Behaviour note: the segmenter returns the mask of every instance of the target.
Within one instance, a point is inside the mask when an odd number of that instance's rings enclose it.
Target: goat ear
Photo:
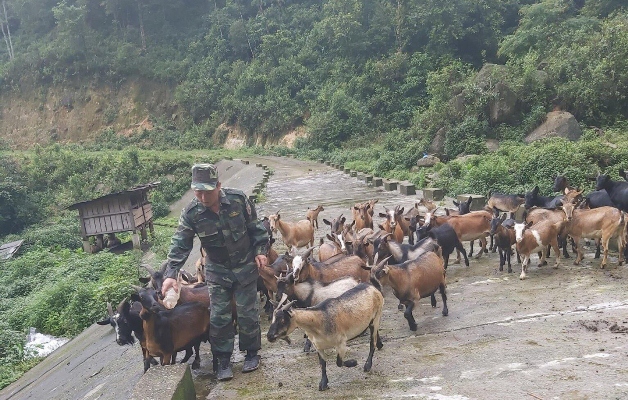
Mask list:
[[[539,189],[538,185],[534,187],[532,191],[532,193],[536,195],[537,193],[538,195]]]
[[[530,228],[533,224],[533,222],[531,221],[529,222],[525,225],[526,230],[527,229]]]
[[[330,226],[332,225],[331,222],[326,219],[323,219],[323,223],[327,225],[331,225]]]
[[[401,207],[397,212],[398,215],[403,214],[404,210],[405,207]]]
[[[455,200],[454,199],[453,204],[457,207],[461,204],[459,203]]]
[[[143,284],[148,284],[150,282],[151,278],[149,277],[141,277],[137,279]]]
[[[334,241],[334,239],[330,234],[326,234],[326,236],[329,240]]]
[[[381,213],[380,211],[379,216],[379,217],[384,218],[386,218],[387,215],[385,213]]]
[[[346,220],[346,219],[345,217],[341,217],[339,221],[341,224],[344,224]]]
[[[506,218],[506,214],[503,214],[501,217],[501,221],[503,222]]]
[[[350,223],[350,228],[354,227],[356,222],[355,219],[354,221],[352,221],[351,225]]]

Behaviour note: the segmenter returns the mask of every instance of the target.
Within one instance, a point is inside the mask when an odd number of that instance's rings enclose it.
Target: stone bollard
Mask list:
[[[406,195],[414,195],[416,194],[415,185],[411,183],[407,182],[403,182],[399,184],[399,189],[401,194]]]
[[[349,170],[351,171],[349,172],[351,177],[357,177],[357,171],[353,170]]]
[[[249,160],[241,160],[242,163],[246,165],[249,165],[250,164]]]
[[[330,166],[333,164],[329,161],[325,161],[324,164],[328,166]]]
[[[398,182],[393,180],[387,180],[383,182],[384,189],[390,191],[392,191],[397,190],[398,186]]]
[[[357,175],[357,179],[360,180],[364,180],[364,178],[365,174],[361,172],[358,172]]]
[[[344,167],[343,165],[343,171],[348,174],[351,172],[350,168],[348,167]]]
[[[226,156],[225,159],[228,160],[233,160],[233,157],[231,156]]]
[[[189,366],[186,364],[173,364],[175,365],[157,366],[152,367],[144,374],[143,374],[135,386],[130,399],[136,400],[153,399],[175,399],[179,400],[196,399],[196,393]]]
[[[423,196],[426,200],[437,201],[443,200],[444,196],[444,192],[443,189],[437,188],[425,188],[421,191],[423,192]]]
[[[462,194],[457,196],[457,202],[466,202],[470,196],[472,200],[470,207],[470,211],[478,211],[484,209],[486,202],[486,197],[482,195],[470,194]]]
[[[373,185],[373,186],[378,187],[383,185],[383,179],[378,177],[373,177],[372,181]]]
[[[364,177],[364,181],[368,184],[372,184],[373,182],[373,176],[371,175],[365,175]]]
[[[323,161],[325,160],[321,159],[316,160],[319,162],[317,163],[321,163],[321,164],[325,162]]]
[[[256,167],[260,167],[261,168],[262,167],[262,163],[256,163]]]

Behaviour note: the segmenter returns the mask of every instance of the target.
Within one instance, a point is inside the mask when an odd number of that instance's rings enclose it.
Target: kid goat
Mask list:
[[[556,261],[555,268],[557,268],[560,262],[560,254],[558,248],[558,236],[564,224],[564,221],[557,222],[550,220],[544,220],[533,225],[530,223],[516,223],[514,227],[516,235],[516,248],[519,254],[523,256],[522,269],[519,279],[525,279],[528,266],[530,262],[530,255],[535,252],[541,252],[541,257],[539,267],[546,264],[546,248],[549,244],[553,249],[556,255]]]

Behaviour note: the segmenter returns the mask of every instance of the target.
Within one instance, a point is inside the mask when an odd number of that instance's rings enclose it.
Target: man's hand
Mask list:
[[[266,266],[268,261],[266,256],[262,254],[255,256],[255,261],[257,265],[258,269],[260,269],[265,266]]]
[[[176,279],[170,278],[166,278],[163,282],[162,289],[161,294],[162,292],[162,296],[165,296],[167,291],[172,287],[174,287],[175,291],[178,292],[180,291],[178,283]]]

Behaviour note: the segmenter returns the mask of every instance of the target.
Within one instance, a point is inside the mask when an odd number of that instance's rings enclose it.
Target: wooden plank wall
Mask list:
[[[146,204],[142,206],[134,209],[133,208],[134,223],[136,228],[141,226],[151,220],[153,215],[152,210],[151,204]]]
[[[132,220],[130,221],[128,210],[129,206],[129,201],[128,197],[115,197],[88,204],[84,208],[82,213],[84,230],[85,234],[89,236],[93,235],[120,232],[133,230]]]

